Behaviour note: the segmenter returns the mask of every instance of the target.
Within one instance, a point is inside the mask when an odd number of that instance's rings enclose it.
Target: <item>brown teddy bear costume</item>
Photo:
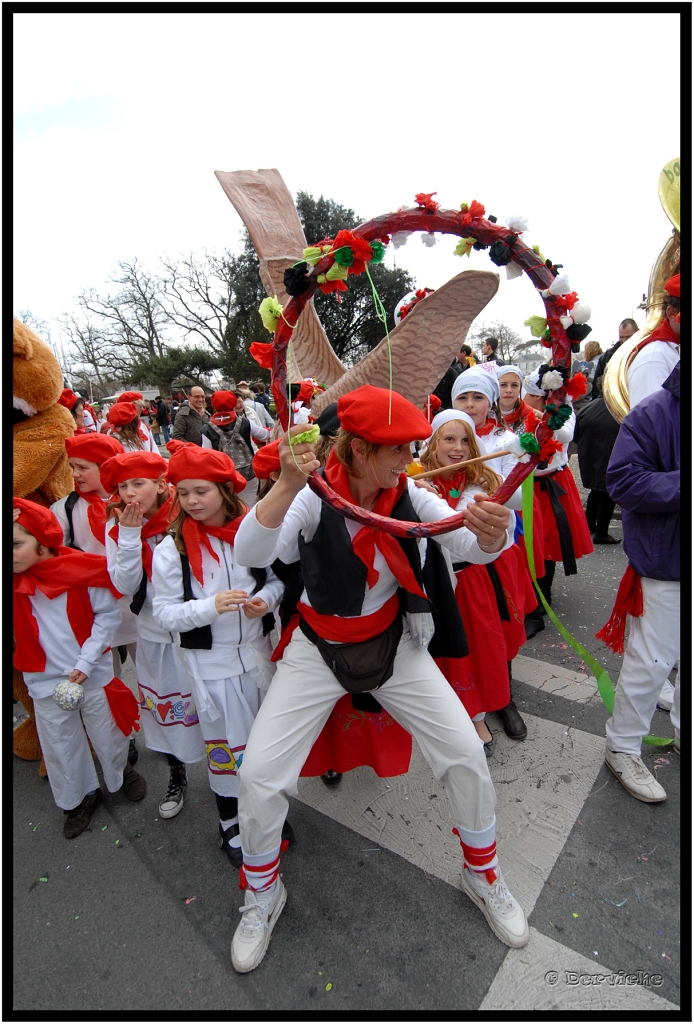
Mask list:
[[[62,392],[63,376],[60,366],[47,345],[20,320],[14,318],[13,327],[13,495],[31,500],[47,507],[73,490],[73,480],[64,445],[65,439],[75,433],[75,422],[69,411],[56,403]],[[41,760],[40,775],[46,775],[33,713],[33,705],[21,673],[13,669],[13,695],[27,710],[29,718],[13,731],[13,749],[15,754],[26,760]]]

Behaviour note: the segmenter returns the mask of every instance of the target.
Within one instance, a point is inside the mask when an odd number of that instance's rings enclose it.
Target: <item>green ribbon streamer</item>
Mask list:
[[[533,540],[533,516],[534,474],[532,473],[522,482],[522,508],[524,536],[527,558],[533,583],[538,596],[552,621],[558,630],[575,652],[579,654],[595,676],[599,693],[608,712],[612,715],[615,698],[614,688],[608,673],[593,657],[569,632],[550,606],[538,586],[534,561]],[[648,735],[643,737],[643,742],[658,746],[663,746],[673,743],[672,739],[657,737]]]
[[[390,336],[387,325],[387,313],[370,274],[368,264],[365,267],[365,271],[370,284],[374,301],[376,316],[383,324],[386,334],[389,365],[389,408],[388,423],[391,424],[392,414],[392,391],[393,373],[391,343]]]

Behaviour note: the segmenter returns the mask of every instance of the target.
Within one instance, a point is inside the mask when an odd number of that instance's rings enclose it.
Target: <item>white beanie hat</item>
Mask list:
[[[511,364],[507,365],[501,365],[495,364],[498,379],[508,373],[513,373],[518,376],[519,380],[523,384],[525,375],[522,370],[516,365]]]
[[[474,435],[475,429],[474,421],[468,414],[460,410],[449,409],[439,412],[434,418],[432,422],[432,436],[441,427],[447,423],[453,421],[463,421],[471,427]]]
[[[498,401],[500,394],[500,387],[496,373],[492,368],[488,372],[476,366],[465,371],[458,376],[453,385],[451,399],[452,403],[462,393],[473,391],[479,392],[487,397],[491,405]]]

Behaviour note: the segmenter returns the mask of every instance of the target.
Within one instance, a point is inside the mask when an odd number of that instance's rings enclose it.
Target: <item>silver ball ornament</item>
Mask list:
[[[59,708],[65,711],[76,711],[80,709],[84,702],[84,690],[83,685],[65,680],[63,680],[56,685],[52,695],[55,702]]]

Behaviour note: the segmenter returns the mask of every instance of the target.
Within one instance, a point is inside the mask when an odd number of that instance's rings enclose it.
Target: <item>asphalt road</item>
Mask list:
[[[538,725],[523,745],[507,743],[492,768],[501,807],[510,789],[504,786],[504,751],[521,747],[528,757],[541,724],[589,751],[583,758],[593,780],[573,809],[530,915],[531,941],[524,951],[510,951],[496,939],[469,900],[451,883],[416,866],[405,847],[398,853],[353,828],[294,799],[289,814],[298,842],[282,859],[288,901],[262,966],[245,977],[234,974],[228,952],[241,901],[237,874],[217,847],[217,819],[203,764],[192,767],[184,811],[174,820],[160,821],[157,809],[166,787],[168,768],[163,757],[145,750],[140,739],[138,768],[149,782],[146,800],[132,805],[119,794],[108,797],[95,814],[88,830],[74,842],[62,838],[63,816],[53,802],[48,783],[38,777],[36,764],[12,759],[14,874],[14,1010],[29,1014],[164,1013],[268,1014],[287,1011],[331,1013],[617,1008],[648,1011],[651,1020],[688,1000],[680,994],[679,882],[680,759],[669,750],[645,748],[645,758],[669,793],[664,805],[644,805],[629,797],[601,763],[600,746],[607,714],[599,703],[580,703],[517,681],[513,687],[520,710]],[[625,563],[620,547],[603,547],[579,563],[578,577],[556,577],[554,607],[560,617],[617,680],[620,662],[593,638],[608,616]],[[653,987],[591,988],[547,981],[548,969],[587,964],[596,972],[643,971],[662,980]],[[562,767],[543,774],[535,763],[528,791],[546,793],[548,812],[530,819],[527,862],[538,861],[552,808],[573,783]],[[538,661],[582,672],[581,662],[550,624],[522,652]],[[673,734],[667,714],[656,712],[653,731],[666,737]],[[504,864],[512,887],[523,882],[523,864]],[[348,798],[346,790],[330,796],[336,808]]]

